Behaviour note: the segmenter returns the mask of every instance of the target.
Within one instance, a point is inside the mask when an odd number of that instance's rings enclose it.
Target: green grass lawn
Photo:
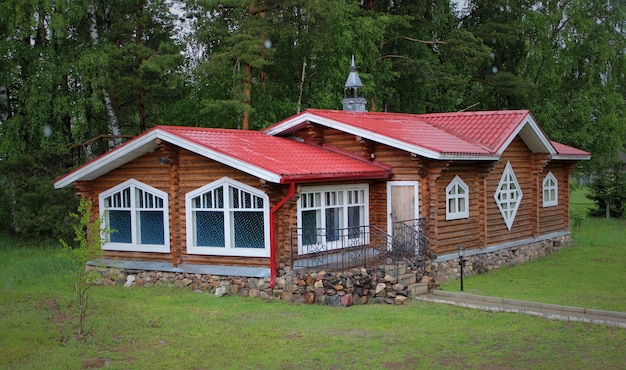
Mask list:
[[[626,362],[626,330],[599,325],[554,321],[518,314],[485,312],[411,300],[402,306],[372,305],[343,308],[289,304],[281,301],[267,302],[260,299],[229,296],[221,298],[180,288],[154,287],[132,288],[96,286],[91,291],[92,310],[88,314],[89,333],[82,341],[74,338],[76,309],[67,261],[57,250],[0,237],[0,369],[74,369],[107,365],[109,369],[408,369],[435,368],[492,369],[506,368],[551,369],[565,367],[576,369],[621,369]],[[582,306],[626,311],[624,245],[624,221],[587,220],[574,234],[575,246],[539,261],[467,279],[466,286],[469,292]],[[449,290],[459,287],[452,282]]]
[[[582,307],[626,312],[626,220],[585,218],[578,227],[573,230],[572,235],[574,246],[553,254],[545,258],[532,262],[491,272],[487,274],[466,277],[463,282],[466,293]],[[576,190],[571,199],[578,202],[580,213],[584,203],[584,190]],[[441,286],[442,290],[459,291],[459,281],[452,281]],[[593,204],[587,200],[588,207]]]

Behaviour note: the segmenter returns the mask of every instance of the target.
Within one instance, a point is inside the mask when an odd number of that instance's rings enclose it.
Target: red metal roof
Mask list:
[[[552,145],[554,146],[558,153],[555,157],[562,159],[591,159],[591,153],[563,144],[556,142],[552,141]]]
[[[268,135],[284,135],[304,127],[308,121],[331,127],[434,159],[482,159],[493,160],[498,158],[515,136],[519,135],[534,152],[545,152],[554,155],[558,154],[552,143],[534,120],[528,110],[463,112],[420,114],[413,114],[378,112],[356,112],[332,110],[309,109],[301,113],[280,122],[264,130]]]
[[[465,112],[430,114],[418,115],[431,124],[446,130],[466,140],[478,143],[492,152],[497,152],[499,149],[524,121],[529,114],[527,110],[514,110],[510,111]]]
[[[451,132],[445,128],[430,122],[430,118],[421,115],[394,113],[372,112],[356,112],[309,109],[307,112],[365,130],[377,134],[440,153],[455,153],[487,155],[492,153],[478,142],[473,142]]]
[[[391,174],[389,166],[348,153],[339,153],[337,149],[329,150],[324,147],[281,137],[269,136],[257,131],[252,131],[171,126],[157,126],[74,170],[55,181],[55,188],[65,187],[76,181],[93,179],[156,148],[158,139],[171,143],[268,181],[281,183],[374,178],[387,178]]]
[[[169,126],[158,126],[158,128],[207,148],[220,152],[234,159],[257,166],[280,176],[283,182],[320,180],[324,179],[389,177],[390,170],[388,166],[346,153],[342,154],[334,150],[328,150],[323,147],[286,138],[270,136],[257,131]]]
[[[551,141],[547,138],[527,110],[423,114],[381,113],[310,109],[269,127],[262,132],[237,130],[172,126],[158,126],[74,170],[55,181],[55,187],[65,187],[76,181],[93,179],[157,148],[156,139],[163,140],[271,182],[296,182],[377,178],[386,178],[391,174],[389,166],[346,152],[285,138],[289,134],[303,127],[309,122],[314,122],[433,159],[463,159],[497,160],[515,136],[520,136],[532,151],[550,153],[554,159],[569,160],[584,160],[590,158],[590,153]]]

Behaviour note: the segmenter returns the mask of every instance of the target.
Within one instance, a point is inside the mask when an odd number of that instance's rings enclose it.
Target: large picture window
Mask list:
[[[549,207],[558,205],[558,183],[551,171],[545,177],[542,183],[543,207]]]
[[[335,186],[331,188],[321,187],[303,187],[298,205],[298,227],[302,230],[300,246],[315,245],[325,245],[327,249],[333,249],[348,245],[353,245],[360,240],[364,240],[364,227],[368,222],[368,185],[351,185],[347,186]],[[305,253],[306,248],[300,248],[299,253]]]
[[[514,221],[517,212],[523,195],[519,184],[509,161],[507,162],[499,183],[498,187],[494,195],[495,200],[507,227],[510,230]]]
[[[167,212],[167,194],[163,192],[133,179],[131,179],[99,195],[100,211],[104,221],[104,227],[108,230],[106,241],[102,248],[107,250],[119,250],[169,253],[169,239],[167,234],[169,230]]]
[[[186,194],[187,250],[189,254],[205,254],[243,256],[269,256],[269,201],[266,194],[257,189],[228,178],[224,178],[194,191]]]
[[[446,189],[446,220],[452,220],[465,218],[469,218],[469,206],[468,208],[469,191],[468,187],[459,176],[455,176],[453,180],[449,184]]]

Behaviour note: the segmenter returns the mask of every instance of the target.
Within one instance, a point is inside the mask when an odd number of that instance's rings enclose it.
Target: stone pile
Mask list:
[[[422,274],[409,272],[402,275],[402,281],[391,275],[382,267],[371,269],[360,268],[337,272],[320,271],[296,272],[289,268],[285,268],[285,273],[277,279],[274,288],[270,288],[270,278],[229,277],[204,274],[197,274],[151,271],[127,270],[91,266],[87,268],[96,269],[101,277],[94,283],[104,285],[121,285],[129,287],[154,286],[158,285],[188,287],[194,291],[212,293],[219,297],[227,294],[261,298],[268,300],[277,299],[296,303],[341,306],[345,307],[359,304],[380,303],[400,305],[414,292],[417,285],[427,290],[427,284],[415,284],[416,278],[430,282],[430,278],[423,278]]]

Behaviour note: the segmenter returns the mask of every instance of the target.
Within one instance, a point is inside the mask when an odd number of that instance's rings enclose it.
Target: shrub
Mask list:
[[[586,196],[590,199],[593,200],[597,208],[591,211],[592,216],[606,216],[608,208],[608,214],[612,217],[621,218],[625,216],[626,210],[626,173],[621,162],[617,162],[605,166],[605,167],[595,172],[589,187],[589,194]]]

